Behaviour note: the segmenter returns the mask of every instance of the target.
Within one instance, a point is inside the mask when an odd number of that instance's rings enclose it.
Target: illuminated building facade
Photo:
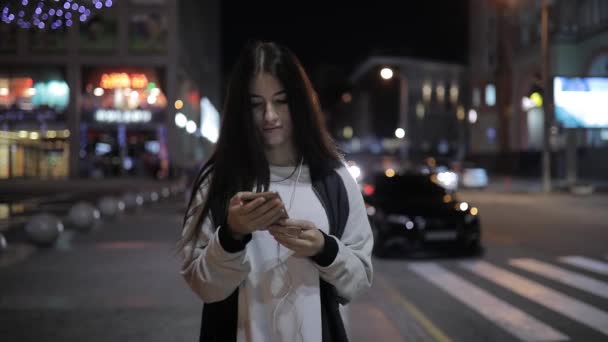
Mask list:
[[[576,78],[595,77],[608,77],[608,2],[601,0],[549,0],[549,79],[552,85],[550,89],[544,89],[541,77],[541,0],[502,0],[498,1],[470,0],[469,64],[471,107],[478,115],[476,123],[470,126],[472,156],[489,167],[534,176],[538,174],[544,135],[544,112],[541,104],[549,98],[555,101],[554,89],[556,77]],[[564,177],[566,165],[577,165],[580,176],[591,178],[605,178],[608,173],[608,165],[600,165],[596,160],[608,160],[608,127],[570,128],[555,115],[560,109],[554,106],[551,115],[550,144],[554,160],[553,176]],[[576,162],[567,162],[568,146],[573,147],[573,156]],[[594,153],[581,153],[586,150]]]
[[[69,5],[60,16],[54,8],[41,7],[40,19],[44,16],[63,19],[30,27],[28,23],[3,20],[0,26],[0,179],[25,178],[103,178],[133,176],[166,178],[206,157],[213,143],[203,134],[202,123],[204,117],[201,103],[207,103],[207,112],[219,105],[220,85],[219,2],[214,0],[196,2],[160,0],[93,1],[95,9],[73,9],[74,1],[66,0]],[[21,12],[19,7],[26,2],[10,4],[10,11]],[[82,13],[80,19],[66,17],[69,11]],[[182,127],[176,123],[176,117],[185,118],[187,124]],[[216,129],[207,125],[207,133]]]
[[[369,57],[356,67],[350,76],[353,91],[343,94],[341,104],[336,112],[347,114],[340,117],[341,123],[335,126],[333,131],[348,153],[389,156],[393,156],[416,163],[430,157],[446,160],[460,160],[466,152],[465,139],[464,111],[467,106],[465,86],[466,69],[464,65],[398,56],[380,56],[374,55]]]

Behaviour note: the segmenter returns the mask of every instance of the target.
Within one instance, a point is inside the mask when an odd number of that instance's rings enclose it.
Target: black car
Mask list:
[[[367,209],[370,222],[374,231],[375,243],[375,255],[383,255],[393,247],[398,247],[399,251],[407,252],[435,247],[452,250],[469,254],[477,254],[481,252],[481,235],[478,209],[465,202],[458,202],[456,194],[447,192],[439,183],[436,175],[412,174],[396,174],[392,172],[385,174],[375,174],[365,180],[362,185],[362,190]]]

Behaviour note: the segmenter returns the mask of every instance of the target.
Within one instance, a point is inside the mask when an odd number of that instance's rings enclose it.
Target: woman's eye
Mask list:
[[[263,104],[260,102],[252,102],[251,105],[254,108],[258,108]]]
[[[278,99],[276,100],[275,101],[275,102],[281,104],[285,104],[287,103],[287,99]]]

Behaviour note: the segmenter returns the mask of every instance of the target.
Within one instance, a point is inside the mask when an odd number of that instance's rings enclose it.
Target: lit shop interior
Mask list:
[[[69,88],[62,73],[58,71],[24,70],[0,70],[0,179],[12,179],[27,178],[50,179],[68,178],[69,168],[69,138],[70,134],[66,124],[66,111],[69,101]]]
[[[83,71],[82,111],[80,153],[81,176],[96,178],[107,178],[125,176],[132,176],[156,178],[164,178],[168,176],[169,159],[167,147],[167,132],[165,121],[167,101],[160,76],[162,71],[151,68],[146,69],[136,68],[90,68]]]

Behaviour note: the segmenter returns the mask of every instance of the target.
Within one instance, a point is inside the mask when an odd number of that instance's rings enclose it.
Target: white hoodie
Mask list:
[[[293,252],[282,246],[266,231],[255,231],[244,250],[231,254],[221,246],[218,233],[221,227],[214,229],[208,217],[203,221],[200,237],[193,258],[189,258],[190,245],[183,250],[184,262],[181,273],[191,288],[204,302],[210,303],[226,299],[238,286],[239,290],[237,341],[287,341],[292,342],[303,341],[318,342],[322,340],[319,277],[335,286],[340,297],[348,302],[371,286],[373,272],[371,258],[373,238],[359,186],[344,166],[337,170],[344,183],[349,200],[349,214],[342,238],[337,240],[338,252],[333,262],[324,268],[308,258],[297,258],[292,256]],[[277,191],[285,203],[290,218],[308,220],[325,233],[329,234],[328,220],[323,206],[313,191],[308,167],[304,165],[295,188],[294,203],[290,204],[297,172],[287,180],[280,181],[294,172],[293,167],[270,166],[271,176],[270,191]],[[205,182],[201,187],[189,212],[201,212],[209,183]],[[191,228],[194,215],[187,219],[183,231],[184,236]]]

